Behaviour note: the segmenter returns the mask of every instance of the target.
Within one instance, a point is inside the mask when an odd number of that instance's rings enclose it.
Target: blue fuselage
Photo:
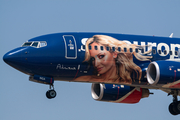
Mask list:
[[[133,55],[133,62],[142,69],[142,73],[141,82],[137,81],[132,81],[132,84],[137,84],[146,85],[148,84],[147,80],[146,71],[150,62],[154,61],[165,60],[171,60],[178,59],[178,49],[180,48],[180,44],[177,44],[180,40],[179,38],[167,38],[163,37],[145,36],[130,35],[118,34],[96,33],[58,33],[56,34],[51,34],[38,37],[29,40],[28,42],[36,42],[42,41],[46,42],[47,46],[40,47],[26,46],[17,48],[9,52],[4,55],[4,61],[16,69],[29,75],[38,75],[55,78],[55,80],[72,81],[80,76],[87,76],[92,75],[94,70],[93,65],[87,62],[83,62],[85,58],[85,46],[87,39],[95,35],[104,35],[113,37],[120,41],[124,41],[128,44],[132,44],[142,46],[139,50],[143,50],[142,54],[147,51],[151,50],[152,51],[145,56],[153,56],[147,60],[139,60]],[[163,81],[162,84],[165,84],[170,81]],[[103,82],[101,81],[91,81],[94,82]],[[126,48],[121,47],[121,50]],[[84,81],[87,82],[92,82],[90,81]]]

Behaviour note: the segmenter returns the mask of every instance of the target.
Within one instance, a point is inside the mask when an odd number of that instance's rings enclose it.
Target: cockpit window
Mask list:
[[[22,47],[26,47],[31,46],[32,47],[39,48],[47,46],[47,43],[44,41],[33,41],[31,42],[25,42],[22,46]]]
[[[38,42],[35,42],[31,45],[34,47],[38,47]]]
[[[22,47],[29,46],[33,43],[31,42],[25,42],[22,46]]]
[[[47,45],[47,43],[45,41],[41,41],[40,43],[40,47],[48,46]]]

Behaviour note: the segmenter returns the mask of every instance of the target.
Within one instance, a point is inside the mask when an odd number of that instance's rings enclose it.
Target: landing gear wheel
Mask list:
[[[175,109],[175,104],[173,103],[172,102],[169,106],[169,112],[173,115],[178,115],[178,114]]]
[[[174,109],[179,115],[180,113],[180,101],[178,101],[174,103]]]
[[[171,92],[167,95],[172,95],[173,97],[173,101],[169,106],[169,111],[172,115],[176,115],[180,114],[180,100],[179,102],[177,96],[179,95],[179,91],[177,90],[171,90]]]
[[[46,93],[46,97],[49,99],[55,98],[56,96],[56,91],[54,90],[48,90]]]

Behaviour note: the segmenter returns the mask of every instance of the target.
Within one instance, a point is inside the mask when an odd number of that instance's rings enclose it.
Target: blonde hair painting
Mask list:
[[[129,44],[123,41],[118,40],[112,37],[104,35],[94,35],[94,36],[90,38],[86,41],[85,50],[86,48],[85,58],[84,62],[89,62],[91,58],[89,48],[90,45],[95,42],[104,46],[105,48],[108,47],[110,48],[109,52],[111,53],[115,52],[117,54],[117,58],[115,58],[117,71],[118,76],[120,77],[119,82],[123,82],[132,83],[131,75],[133,75],[133,79],[138,79],[140,83],[140,80],[142,75],[142,71],[140,67],[133,62],[133,54],[137,60],[144,61],[150,61],[150,58],[152,58],[152,56],[147,56],[146,54],[150,53],[152,50],[151,48],[149,51],[143,53],[134,51],[137,49],[140,49],[146,46],[141,46],[133,44]],[[119,47],[121,47],[121,51],[118,50]],[[115,49],[116,50],[112,50],[113,46]],[[133,50],[131,51],[130,52],[130,47]],[[124,49],[127,49],[127,51],[124,51]],[[118,81],[114,81],[112,82],[116,82]]]

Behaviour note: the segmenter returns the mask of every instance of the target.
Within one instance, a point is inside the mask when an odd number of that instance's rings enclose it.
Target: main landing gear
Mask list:
[[[169,111],[172,115],[176,115],[180,114],[180,100],[179,102],[177,98],[178,92],[179,91],[175,90],[168,94],[169,96],[170,94],[173,95],[173,101],[169,106]]]
[[[56,96],[56,91],[54,89],[54,85],[52,85],[54,84],[50,85],[50,91],[49,89],[46,93],[46,97],[49,99],[55,98]],[[51,88],[52,86],[52,90]]]

